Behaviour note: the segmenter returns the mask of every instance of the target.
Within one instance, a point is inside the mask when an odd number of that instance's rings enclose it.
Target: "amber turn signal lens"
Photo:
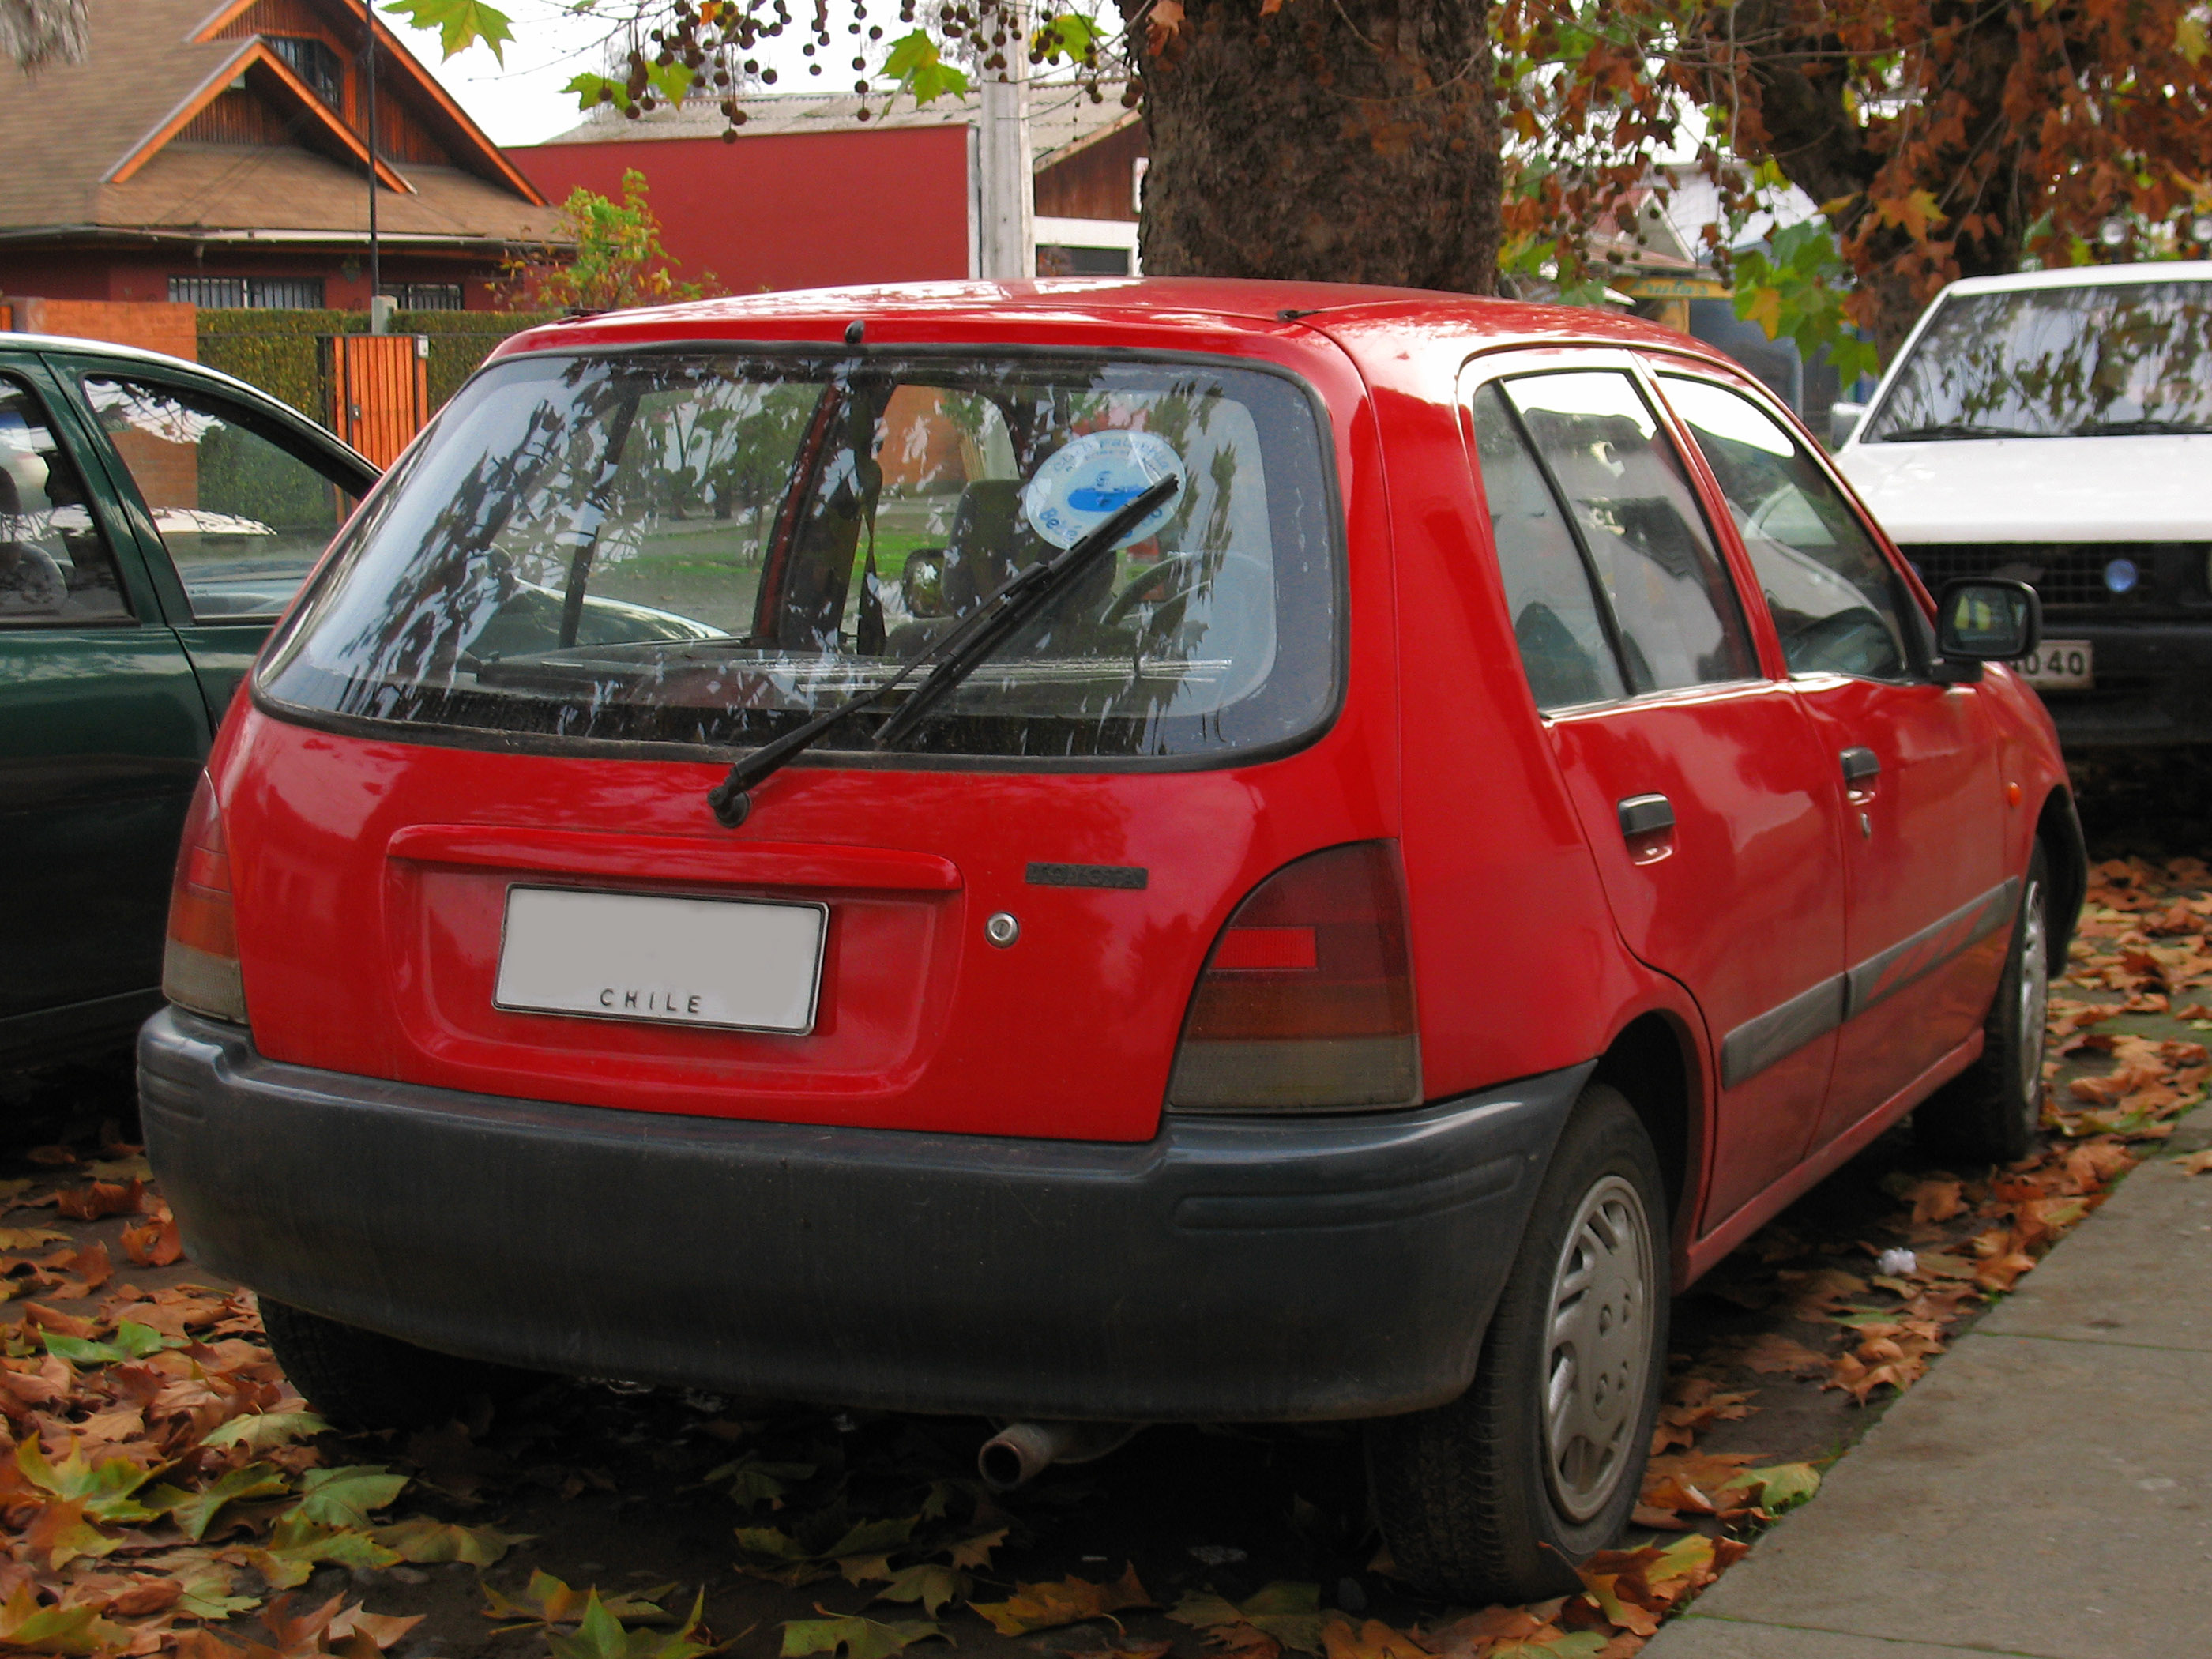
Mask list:
[[[204,772],[197,787],[185,823],[173,886],[163,965],[162,990],[169,1000],[196,1013],[240,1024],[248,1023],[237,944],[228,848],[211,781]]]
[[[1193,994],[1168,1091],[1170,1109],[1185,1111],[1320,1110],[1412,1104],[1419,1098],[1419,1063],[1407,944],[1403,881],[1394,842],[1378,842],[1341,846],[1302,859],[1267,878],[1243,902],[1221,933]]]

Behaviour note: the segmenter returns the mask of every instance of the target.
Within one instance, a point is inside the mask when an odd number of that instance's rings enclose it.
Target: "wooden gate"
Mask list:
[[[428,336],[348,334],[322,337],[320,343],[324,380],[330,394],[330,427],[379,467],[388,467],[428,421]]]

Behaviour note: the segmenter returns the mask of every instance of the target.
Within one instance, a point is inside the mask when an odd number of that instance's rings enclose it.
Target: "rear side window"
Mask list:
[[[769,355],[516,359],[475,379],[348,534],[337,557],[266,661],[264,694],[291,707],[420,727],[718,746],[766,741],[899,672],[1021,572],[1071,544],[1165,471],[1182,479],[1172,501],[1015,635],[905,740],[914,750],[1009,757],[1172,757],[1272,744],[1316,730],[1335,707],[1340,559],[1327,447],[1310,396],[1285,377],[1229,364],[997,357],[962,353],[897,360]],[[837,737],[855,748],[899,707],[896,696]]]
[[[1474,427],[1483,483],[1506,600],[1524,671],[1540,710],[1619,698],[1625,691],[1614,653],[1582,554],[1499,387],[1483,387],[1474,398]]]
[[[29,387],[10,378],[0,375],[0,626],[113,624],[131,621],[112,556],[94,517],[82,477]]]
[[[1665,375],[1664,392],[1713,469],[1763,589],[1791,673],[1834,672],[1876,678],[1902,678],[1911,672],[1906,608],[1898,579],[1844,495],[1788,431],[1747,397],[1710,382]]]
[[[1602,369],[1529,375],[1498,383],[1520,434],[1553,495],[1595,586],[1618,650],[1620,677],[1631,695],[1754,678],[1758,670],[1742,613],[1682,466],[1640,390],[1626,373]],[[1520,528],[1524,540],[1538,526],[1528,520]]]

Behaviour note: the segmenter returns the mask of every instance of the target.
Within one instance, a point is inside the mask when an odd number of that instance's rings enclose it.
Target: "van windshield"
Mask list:
[[[1021,570],[1073,544],[1164,472],[1180,477],[1174,500],[1024,627],[903,741],[906,751],[1013,757],[1177,757],[1278,743],[1312,731],[1335,705],[1340,599],[1328,465],[1310,397],[1285,377],[1227,364],[921,355],[909,359],[702,355],[520,358],[492,366],[469,384],[362,514],[264,660],[259,690],[277,706],[369,721],[582,741],[741,747],[766,741],[896,673]],[[896,694],[824,744],[858,746],[901,706]]]
[[[2032,289],[1950,297],[1942,302],[1866,428],[1865,442],[2212,433],[2212,282],[2178,281]]]

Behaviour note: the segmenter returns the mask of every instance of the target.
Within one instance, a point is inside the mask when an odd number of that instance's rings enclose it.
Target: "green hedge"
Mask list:
[[[197,321],[199,362],[261,388],[319,422],[328,422],[328,393],[322,379],[317,343],[319,336],[367,332],[367,313],[336,310],[202,309]],[[432,410],[441,406],[499,343],[511,335],[555,319],[559,313],[396,312],[393,332],[429,336],[428,393]]]

